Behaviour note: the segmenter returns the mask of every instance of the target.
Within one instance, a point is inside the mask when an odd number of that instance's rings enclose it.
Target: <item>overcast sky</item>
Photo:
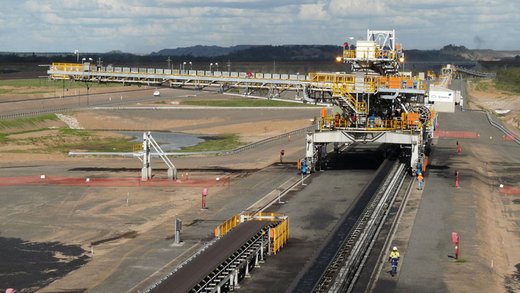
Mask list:
[[[395,28],[398,39],[406,49],[437,49],[447,44],[463,45],[469,48],[487,48],[503,50],[520,50],[520,0],[398,0],[394,1],[376,0],[226,0],[222,1],[208,0],[62,0],[0,0],[0,51],[48,52],[53,51],[70,52],[78,49],[83,52],[103,52],[114,50],[136,53],[148,53],[162,49],[198,45],[213,45],[228,46],[242,44],[327,44],[340,45],[350,37],[366,38],[366,29],[390,30]]]

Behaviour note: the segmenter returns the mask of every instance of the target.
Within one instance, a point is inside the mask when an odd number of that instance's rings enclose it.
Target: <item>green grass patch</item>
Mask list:
[[[52,92],[52,90],[50,89],[46,90],[32,90],[24,91],[26,90],[18,92],[15,94],[43,94]]]
[[[458,259],[454,262],[458,264],[463,264],[469,261],[466,260],[464,259]]]
[[[53,121],[58,120],[58,119],[55,114],[44,114],[46,115],[42,115],[33,117],[27,117],[10,120],[0,120],[0,129],[15,128],[29,126],[33,126],[46,121]]]
[[[47,153],[58,152],[66,153],[72,150],[76,150],[102,152],[131,152],[134,142],[132,142],[132,138],[109,138],[96,136],[96,134],[90,131],[82,129],[78,129],[60,128],[57,135],[50,135],[17,140],[13,143],[20,144],[28,144],[40,146],[35,150],[31,150],[31,152]]]
[[[14,90],[10,89],[1,89],[0,87],[0,95],[4,94],[8,94],[12,92]]]
[[[60,143],[49,147],[49,150],[53,150],[63,152],[67,152],[74,149],[79,150],[101,152],[131,152],[134,144],[133,138],[119,138],[99,137],[89,130],[81,129],[60,128],[59,135]]]
[[[311,106],[315,106],[307,104],[278,101],[260,99],[256,99],[238,98],[240,99],[216,100],[185,100],[180,103],[183,105],[201,106],[224,107],[292,107]]]
[[[489,89],[489,84],[485,81],[479,80],[475,82],[475,89],[479,91],[485,91]]]
[[[44,128],[32,129],[19,131],[13,132],[8,133],[7,135],[14,135],[19,134],[32,133],[44,131],[51,130],[51,128],[46,127]]]
[[[60,135],[65,136],[73,136],[84,137],[88,137],[92,135],[90,131],[83,129],[78,129],[64,128],[60,128],[59,131]]]
[[[0,143],[4,143],[8,141],[7,140],[8,134],[0,133]]]
[[[61,152],[66,153],[72,150],[78,150],[96,152],[132,152],[132,148],[135,143],[132,139],[118,138],[101,138],[93,136],[84,136],[79,140],[68,143],[66,139],[57,145],[50,146],[44,151],[57,151]]]
[[[180,152],[194,152],[211,151],[232,150],[244,144],[240,142],[239,136],[235,134],[230,134],[221,136],[205,138],[205,141],[198,144],[194,146],[182,148]]]
[[[32,148],[25,150],[11,150],[8,152],[27,153],[52,153],[59,152],[66,153],[72,150],[77,150],[99,152],[131,152],[134,144],[133,138],[128,138],[120,137],[114,138],[97,136],[96,133],[88,130],[80,129],[61,128],[54,132],[49,134],[15,139],[9,138],[10,135],[50,130],[50,128],[41,128],[36,130],[21,131],[14,133],[0,133],[0,143],[7,143],[20,146],[25,145],[36,146],[36,148]]]
[[[495,79],[497,89],[518,93],[520,93],[520,68],[516,67],[517,68],[511,68],[499,70],[497,73],[496,80]]]

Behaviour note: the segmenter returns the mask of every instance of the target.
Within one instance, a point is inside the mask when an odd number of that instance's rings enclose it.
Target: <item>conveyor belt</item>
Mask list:
[[[355,225],[372,196],[376,191],[393,165],[393,161],[385,160],[381,165],[371,181],[367,184],[346,213],[340,219],[333,230],[325,240],[314,257],[304,268],[293,282],[286,292],[312,292],[320,280],[329,265],[334,258],[343,243]]]
[[[208,248],[152,290],[152,292],[166,292],[171,293],[180,292],[184,293],[189,291],[216,268],[250,239],[260,232],[265,227],[273,223],[269,221],[248,221],[239,225],[224,236],[214,244]]]

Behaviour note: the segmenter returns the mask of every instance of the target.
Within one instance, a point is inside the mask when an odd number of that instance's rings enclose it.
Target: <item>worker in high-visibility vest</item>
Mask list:
[[[424,179],[422,175],[422,173],[418,173],[417,177],[418,183],[418,190],[422,190],[423,189]]]
[[[398,262],[400,258],[400,256],[399,251],[398,251],[396,246],[394,246],[391,253],[390,252],[389,260],[391,264],[391,275],[394,276],[397,272]]]
[[[396,246],[394,246],[390,254],[389,259],[390,260],[395,259],[399,260],[400,256],[399,252]]]

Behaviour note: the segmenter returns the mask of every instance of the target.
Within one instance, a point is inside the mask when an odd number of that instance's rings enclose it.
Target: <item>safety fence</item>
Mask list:
[[[221,237],[225,235],[239,224],[240,224],[240,215],[235,215],[220,225],[216,227],[214,233],[215,237]]]
[[[353,92],[361,89],[365,92],[372,93],[376,92],[378,88],[397,89],[412,89],[425,90],[428,88],[428,84],[426,80],[420,79],[418,77],[396,76],[365,76],[359,80],[354,74],[338,73],[330,73],[317,72],[313,73],[309,73],[309,80],[313,87],[331,88],[337,87],[341,87],[344,91]]]
[[[51,109],[45,109],[34,111],[16,113],[0,115],[0,120],[9,120],[13,119],[22,118],[33,117],[41,115],[54,113],[59,112],[75,111],[79,109],[73,108],[53,108]]]
[[[508,129],[498,122],[494,121],[494,120],[489,112],[486,112],[486,116],[488,120],[491,125],[498,129],[505,134],[508,139],[508,140],[516,142],[518,144],[520,144],[520,138],[519,138],[513,133]]]
[[[365,125],[368,127],[363,130],[374,131],[413,130],[421,129],[423,125],[420,121],[419,114],[412,112],[407,114],[403,112],[400,118],[388,119],[382,119],[379,117],[368,117],[367,121],[366,121],[361,124],[356,124],[356,122],[348,118],[344,118],[337,114],[334,116],[323,116],[319,125],[319,131],[326,130],[333,128],[345,128],[354,127],[359,128],[360,125]],[[428,121],[427,126],[431,125],[431,121]]]
[[[295,135],[312,131],[317,127],[316,125],[313,125],[298,129],[285,133],[275,136],[271,137],[243,146],[230,150],[217,152],[217,155],[231,155],[245,151],[277,140]]]
[[[247,213],[243,213],[233,216],[220,225],[215,228],[215,237],[222,237],[230,231],[241,223],[251,220],[262,221],[277,221],[287,219],[285,215],[278,213],[256,212],[251,212]]]
[[[52,78],[57,79],[70,79],[71,76],[87,76],[91,74],[102,75],[107,74],[111,75],[116,74],[133,75],[137,74],[142,75],[153,75],[162,78],[171,78],[171,76],[211,77],[226,78],[260,79],[265,80],[273,79],[274,80],[305,81],[308,79],[308,75],[296,74],[270,73],[250,72],[239,72],[215,70],[196,70],[184,68],[176,69],[147,68],[129,67],[97,66],[93,64],[87,63],[80,64],[76,63],[53,63],[50,67],[49,73]]]
[[[289,224],[288,217],[282,214],[277,213],[259,212],[254,212],[252,213],[245,213],[233,216],[220,225],[215,228],[215,237],[222,237],[240,224],[247,221],[266,221],[277,222],[269,229],[270,249],[271,254],[275,254],[283,248],[289,239]]]
[[[289,236],[289,223],[287,218],[283,220],[279,224],[269,230],[269,236],[271,240],[271,246],[270,246],[272,254],[276,255],[278,251],[279,251],[284,247],[288,240]]]

